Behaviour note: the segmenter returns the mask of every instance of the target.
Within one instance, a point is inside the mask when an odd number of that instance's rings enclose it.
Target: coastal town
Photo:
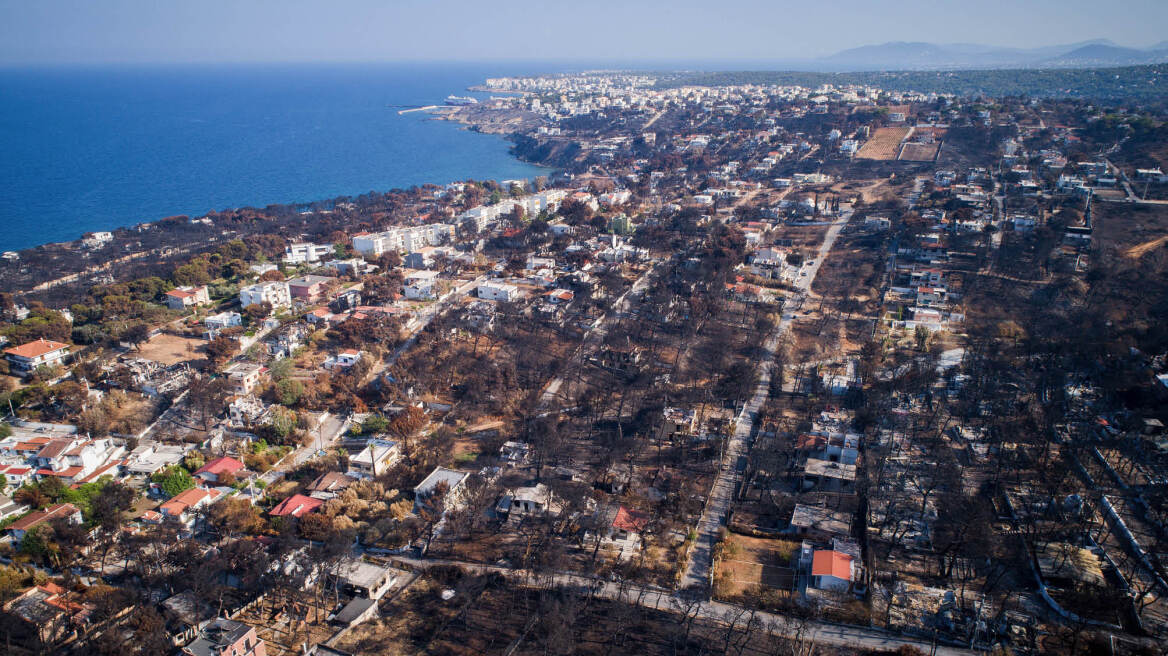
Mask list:
[[[654,654],[1159,654],[1168,638],[1168,134],[1164,106],[1058,98],[989,97],[844,84],[812,87],[620,72],[493,78],[426,115],[511,139],[515,155],[548,171],[537,179],[457,182],[312,202],[179,216],[1,255],[0,404],[0,642],[10,654]]]

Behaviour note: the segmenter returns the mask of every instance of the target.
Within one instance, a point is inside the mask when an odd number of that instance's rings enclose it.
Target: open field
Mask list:
[[[845,199],[854,196],[862,203],[871,203],[881,199],[888,193],[892,193],[892,188],[887,179],[881,177],[880,179],[845,182],[834,184],[831,189]]]
[[[877,128],[872,136],[860,149],[856,154],[856,159],[866,159],[887,161],[896,160],[900,144],[910,132],[912,128]]]
[[[790,540],[751,537],[727,532],[722,559],[718,562],[714,577],[721,585],[720,593],[727,597],[735,597],[758,585],[784,591],[790,591],[794,585],[794,571],[790,566],[791,560],[798,549],[798,543]]]
[[[165,333],[160,333],[141,346],[138,356],[152,360],[168,366],[183,362],[200,363],[204,359],[202,352],[205,343],[202,339],[182,337]]]
[[[1138,258],[1163,244],[1168,236],[1168,206],[1121,203],[1094,203],[1095,231],[1104,247],[1114,247],[1129,257]]]
[[[929,162],[934,160],[940,146],[940,142],[930,144],[916,143],[906,143],[902,148],[899,158],[902,161],[916,161]]]

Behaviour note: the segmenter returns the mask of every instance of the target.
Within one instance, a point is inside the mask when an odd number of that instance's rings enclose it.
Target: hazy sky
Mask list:
[[[825,0],[677,0],[649,2],[638,0],[515,1],[511,0],[182,0],[0,0],[0,63],[250,61],[499,60],[757,60],[813,57],[856,46],[891,41],[969,42],[1011,46],[1041,46],[1107,37],[1123,45],[1146,46],[1168,37],[1168,0]]]

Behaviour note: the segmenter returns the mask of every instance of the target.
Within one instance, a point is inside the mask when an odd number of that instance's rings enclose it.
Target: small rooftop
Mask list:
[[[229,619],[220,618],[212,621],[201,630],[197,638],[183,649],[183,653],[193,656],[221,656],[226,648],[231,646],[243,639],[252,629],[249,625]]]

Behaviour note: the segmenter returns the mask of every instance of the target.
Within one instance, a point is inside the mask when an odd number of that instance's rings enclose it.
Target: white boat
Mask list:
[[[478,104],[478,100],[472,97],[468,97],[449,95],[445,100],[445,105],[458,106],[462,106]]]

